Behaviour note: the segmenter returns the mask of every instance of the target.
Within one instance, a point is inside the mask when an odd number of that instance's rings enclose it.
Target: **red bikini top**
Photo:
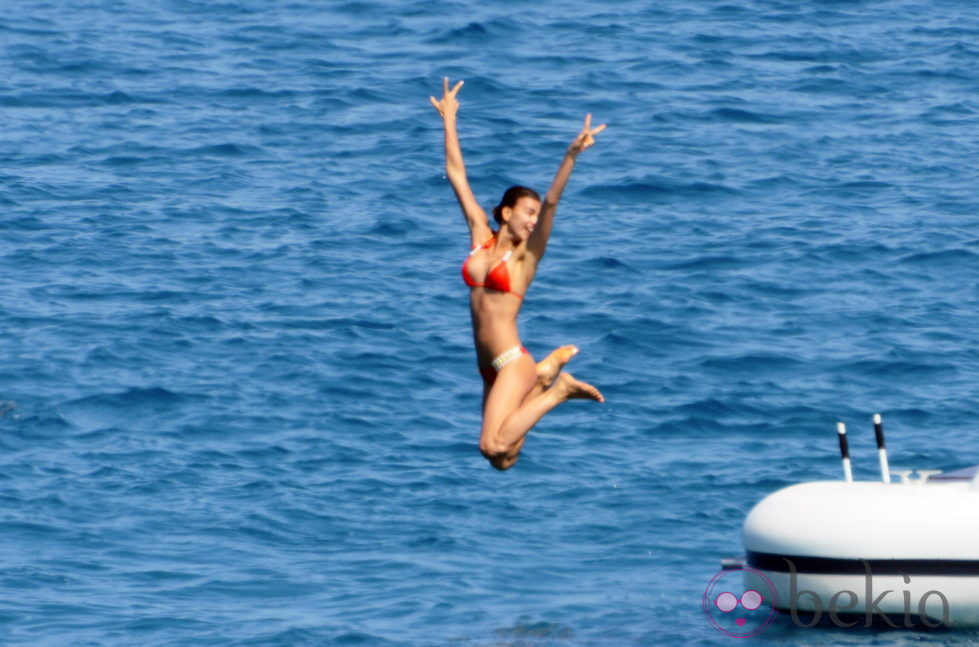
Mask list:
[[[482,287],[489,290],[510,293],[522,299],[524,295],[513,291],[510,286],[510,279],[506,263],[512,253],[512,249],[507,251],[501,260],[487,273],[483,283],[478,283],[472,278],[467,270],[469,261],[475,253],[482,249],[489,249],[495,242],[495,235],[481,245],[475,245],[465,260],[462,266],[462,275],[465,283],[470,287]]]

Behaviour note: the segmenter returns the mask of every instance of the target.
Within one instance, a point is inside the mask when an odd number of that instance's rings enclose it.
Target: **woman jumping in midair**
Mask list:
[[[489,227],[486,214],[477,202],[468,182],[456,128],[456,117],[459,105],[456,96],[464,83],[460,80],[450,91],[449,80],[444,78],[442,99],[429,98],[444,120],[446,173],[470,229],[472,248],[462,267],[463,280],[471,287],[470,304],[478,366],[484,382],[482,427],[479,446],[482,453],[496,469],[506,470],[516,462],[528,432],[551,409],[573,397],[603,402],[604,398],[596,388],[560,371],[578,350],[573,346],[562,346],[537,365],[521,343],[517,328],[517,318],[524,294],[534,277],[538,265],[545,252],[558,203],[580,153],[595,143],[594,138],[606,125],[591,128],[591,114],[586,116],[583,129],[570,145],[543,201],[534,190],[518,186],[507,189],[493,214],[500,227],[495,234]]]

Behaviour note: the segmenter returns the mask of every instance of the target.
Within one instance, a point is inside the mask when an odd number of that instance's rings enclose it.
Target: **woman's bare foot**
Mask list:
[[[558,382],[553,388],[561,390],[565,399],[591,399],[600,402],[604,402],[604,397],[594,386],[577,380],[571,375],[567,373],[562,373],[558,378]]]
[[[537,371],[538,383],[546,388],[550,386],[563,368],[571,358],[580,351],[575,345],[566,345],[558,348],[537,364]]]

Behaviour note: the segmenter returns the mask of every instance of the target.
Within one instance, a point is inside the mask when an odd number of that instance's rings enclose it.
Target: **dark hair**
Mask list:
[[[502,224],[502,211],[504,207],[513,208],[520,199],[526,197],[532,198],[538,202],[541,202],[541,198],[537,192],[525,186],[516,185],[508,188],[504,193],[498,205],[493,210],[493,216],[498,223]]]

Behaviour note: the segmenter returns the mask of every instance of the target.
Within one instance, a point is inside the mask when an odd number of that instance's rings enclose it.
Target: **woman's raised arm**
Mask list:
[[[557,207],[565,187],[572,173],[578,155],[595,143],[594,136],[604,130],[607,124],[591,127],[592,114],[587,114],[585,120],[583,128],[569,146],[549,189],[546,193],[536,225],[533,232],[528,240],[527,249],[529,254],[533,256],[536,262],[544,255],[549,237],[553,226],[553,222]]]
[[[438,101],[432,95],[430,101],[442,117],[444,126],[445,158],[446,173],[470,229],[473,244],[481,244],[493,234],[488,226],[486,213],[478,203],[472,191],[467,178],[456,126],[456,119],[459,103],[456,97],[464,82],[460,80],[450,91],[448,76],[443,79],[443,97]]]

